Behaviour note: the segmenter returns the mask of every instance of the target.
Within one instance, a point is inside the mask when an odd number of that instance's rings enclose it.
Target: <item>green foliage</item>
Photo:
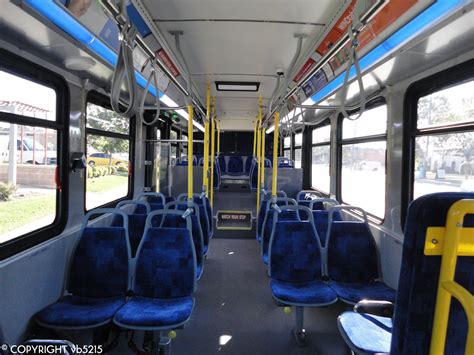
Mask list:
[[[117,171],[121,173],[128,173],[128,168],[122,165],[120,165],[117,167]]]
[[[87,178],[92,178],[94,177],[93,168],[91,166],[87,166]]]
[[[11,195],[17,190],[17,186],[11,183],[8,183],[0,182],[0,199],[6,201],[10,200]]]
[[[113,166],[108,166],[108,171],[109,169],[108,173],[111,175],[113,175],[117,173],[117,167]]]

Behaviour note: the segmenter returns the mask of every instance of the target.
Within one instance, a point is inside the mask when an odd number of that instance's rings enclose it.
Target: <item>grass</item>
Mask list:
[[[108,175],[95,178],[88,178],[86,183],[88,184],[86,188],[87,192],[99,193],[114,189],[122,185],[128,185],[128,175]]]
[[[0,234],[2,234],[23,226],[34,221],[35,220],[46,216],[55,214],[56,202],[56,197],[55,193],[50,195],[37,197],[28,197],[20,198],[9,201],[0,202]]]

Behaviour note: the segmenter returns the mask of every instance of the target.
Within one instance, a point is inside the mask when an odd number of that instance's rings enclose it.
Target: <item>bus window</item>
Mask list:
[[[284,138],[283,141],[283,156],[289,159],[292,159],[291,154],[291,141],[292,137],[291,135],[289,136]]]
[[[129,173],[131,137],[130,128],[130,119],[125,118],[104,107],[88,102],[87,105],[87,118],[86,141],[87,161],[86,198],[86,211],[127,196],[129,193],[130,178]]]
[[[312,134],[312,169],[311,174],[312,188],[316,189],[328,195],[330,192],[330,137],[331,127],[328,121],[324,126],[313,129]]]
[[[0,110],[2,114],[0,118],[0,245],[21,236],[53,224],[57,217],[57,201],[60,193],[56,183],[58,148],[58,131],[56,112],[56,91],[48,87],[0,70]]]
[[[436,192],[451,191],[462,191],[467,192],[474,191],[474,80],[443,89],[419,98],[417,105],[417,126],[414,132],[414,147],[413,198],[417,198],[423,195]]]
[[[340,199],[348,204],[355,205],[380,218],[384,218],[385,208],[385,170],[386,148],[387,113],[386,104],[365,111],[359,119],[355,120],[343,119],[342,124],[342,146],[341,194]]]
[[[294,138],[295,138],[294,156],[295,168],[301,168],[301,164],[302,140],[302,133],[297,133],[299,134],[295,134]]]

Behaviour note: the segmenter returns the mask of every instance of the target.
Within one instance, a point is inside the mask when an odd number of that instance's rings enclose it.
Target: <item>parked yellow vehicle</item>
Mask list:
[[[100,166],[115,165],[115,166],[126,165],[128,164],[128,162],[124,160],[111,157],[110,154],[104,153],[91,153],[87,158],[87,164],[92,167],[96,166]]]

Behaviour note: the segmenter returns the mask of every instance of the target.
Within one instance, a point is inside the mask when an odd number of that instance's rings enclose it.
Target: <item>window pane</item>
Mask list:
[[[0,244],[53,223],[56,217],[56,199],[57,191],[55,182],[57,158],[57,130],[0,122]]]
[[[295,149],[295,168],[301,168],[301,149]]]
[[[87,103],[87,127],[112,132],[125,134],[129,134],[129,126],[130,120],[117,114],[113,111],[100,106],[96,105],[92,103]]]
[[[325,142],[329,142],[330,140],[331,126],[327,125],[322,127],[314,129],[312,132],[312,142],[313,144]]]
[[[353,120],[345,119],[343,121],[343,139],[353,138],[358,137],[368,136],[386,133],[387,127],[387,106],[383,105],[369,110],[366,110],[360,118],[354,121]],[[357,114],[356,114],[350,117],[357,117]]]
[[[1,71],[0,72],[0,111],[52,121],[56,121],[56,93],[53,89],[23,78]]]
[[[416,137],[415,143],[414,198],[430,193],[438,192],[469,191],[474,191],[474,131],[467,132],[424,136]]]
[[[330,191],[330,145],[313,147],[312,148],[312,187],[324,192],[329,193]]]
[[[178,136],[176,131],[172,130],[170,132],[170,139],[177,139],[177,135]]]
[[[284,148],[289,148],[291,145],[291,137],[285,137],[284,140]]]
[[[302,144],[302,133],[298,133],[300,134],[296,134],[295,137],[295,146],[301,146]]]
[[[129,181],[129,175],[128,171],[129,163],[129,140],[89,134],[87,137],[87,160],[88,166],[87,170],[86,191],[86,209],[88,210],[107,203],[124,197],[128,195]]]
[[[284,150],[284,157],[289,158],[287,159],[291,159],[291,151],[289,150]]]
[[[175,146],[171,146],[171,157],[173,158],[177,158],[177,147]]]
[[[418,102],[418,119],[417,124],[418,128],[422,128],[446,125],[451,124],[474,121],[474,80],[443,90],[439,91],[430,95],[420,98]]]
[[[342,198],[345,203],[358,206],[383,219],[385,210],[385,161],[386,141],[381,142],[373,142],[343,145],[342,150]]]

